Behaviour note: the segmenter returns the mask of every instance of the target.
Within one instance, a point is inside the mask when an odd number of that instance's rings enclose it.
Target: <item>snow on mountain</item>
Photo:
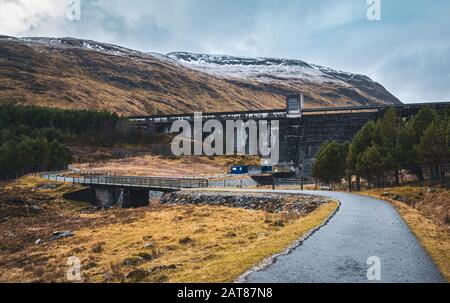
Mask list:
[[[38,44],[54,48],[81,48],[104,53],[119,56],[141,56],[145,54],[141,52],[118,46],[110,44],[104,43],[100,43],[95,41],[71,38],[59,38],[37,37],[29,37],[17,38],[7,37],[10,39],[15,39],[30,44]],[[0,39],[4,39],[4,37],[0,37]]]
[[[127,114],[184,112],[192,110],[224,111],[235,110],[280,108],[285,105],[285,95],[300,92],[304,94],[306,107],[331,107],[388,104],[399,104],[399,100],[391,94],[380,84],[363,75],[344,72],[298,60],[271,58],[255,58],[218,55],[195,54],[183,52],[164,54],[138,51],[115,45],[88,40],[72,38],[58,38],[32,37],[18,38],[0,35],[0,56],[3,60],[3,65],[0,71],[0,80],[5,79],[8,89],[0,90],[0,97],[17,102],[40,102],[58,107],[110,108],[113,103],[116,111]],[[63,96],[66,101],[62,102],[55,99],[54,96]],[[18,78],[16,72],[19,65],[22,72]],[[30,98],[30,94],[36,94],[36,98]],[[126,102],[128,106],[123,107],[121,102]]]
[[[220,77],[251,80],[262,81],[272,81],[297,80],[321,83],[329,82],[345,85],[347,80],[359,75],[338,71],[318,65],[312,65],[300,60],[281,59],[273,58],[256,58],[238,57],[223,55],[214,55],[196,54],[181,52],[168,53],[169,57],[190,68]]]
[[[350,81],[365,81],[372,82],[372,80],[366,76],[336,70],[326,67],[318,65],[310,64],[300,60],[269,58],[261,58],[239,57],[224,55],[216,55],[198,54],[183,52],[175,52],[164,55],[158,53],[150,52],[145,53],[115,45],[88,40],[68,38],[29,37],[17,38],[5,36],[1,36],[0,39],[17,40],[31,44],[40,44],[55,48],[80,48],[117,56],[140,57],[145,57],[150,56],[169,63],[178,63],[187,67],[212,75],[225,78],[248,80],[253,80],[261,82],[281,82],[286,80],[319,83],[336,83],[344,86],[348,86]]]
[[[260,89],[266,89],[270,92],[275,93],[303,92],[308,100],[328,106],[344,102],[347,105],[365,105],[381,103],[388,103],[399,104],[399,100],[391,94],[380,84],[363,75],[336,70],[326,67],[297,60],[278,58],[257,58],[239,57],[224,55],[215,55],[197,54],[182,52],[174,52],[166,55],[181,64],[194,70],[202,72],[243,85],[259,84]]]

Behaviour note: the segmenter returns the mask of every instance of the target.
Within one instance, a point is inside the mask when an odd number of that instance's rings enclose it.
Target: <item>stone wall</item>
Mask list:
[[[174,192],[165,194],[160,201],[161,204],[176,204],[185,205],[189,204],[196,205],[205,205],[224,206],[258,210],[262,210],[270,212],[288,212],[292,213],[305,214],[315,210],[318,206],[329,201],[326,198],[317,196],[307,195],[292,195],[270,194],[242,193],[201,192]]]

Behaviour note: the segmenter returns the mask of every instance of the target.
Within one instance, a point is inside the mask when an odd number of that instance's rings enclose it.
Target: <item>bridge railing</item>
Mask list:
[[[235,112],[211,113],[205,113],[201,116],[203,120],[215,119],[222,120],[237,120],[241,119],[245,120],[252,119],[258,120],[259,119],[270,119],[281,118],[286,116],[286,110],[268,110],[266,111],[257,111]],[[145,122],[165,123],[179,120],[194,121],[194,114],[184,114],[182,115],[176,115],[154,116],[142,116],[128,117],[129,121],[134,123]]]
[[[394,107],[399,110],[407,110],[418,109],[422,107],[429,106],[437,108],[445,108],[450,106],[450,102],[436,102],[432,103],[411,103],[403,104],[381,105],[356,106],[340,107],[310,108],[302,109],[303,115],[331,114],[336,113],[352,113],[368,111],[382,111],[387,109],[390,107]],[[224,112],[217,112],[203,113],[203,119],[219,119],[217,120],[232,119],[234,120],[239,119],[271,119],[282,118],[286,116],[286,109],[272,109],[268,110],[256,110],[246,111]],[[148,122],[163,123],[172,122],[176,120],[185,120],[192,121],[194,117],[194,114],[175,114],[171,115],[134,116],[128,118],[129,121],[133,123],[143,123]]]
[[[199,178],[168,178],[146,177],[110,176],[99,176],[97,177],[83,177],[78,179],[80,183],[85,184],[109,185],[118,186],[140,187],[157,188],[168,188],[172,189],[183,188],[203,188],[208,187],[208,180]]]

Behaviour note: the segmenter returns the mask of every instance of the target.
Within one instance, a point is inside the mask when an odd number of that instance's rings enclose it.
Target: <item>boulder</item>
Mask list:
[[[73,231],[54,231],[52,235],[51,240],[56,240],[68,237],[70,237],[74,236],[74,235]]]
[[[149,274],[150,273],[146,270],[142,269],[136,269],[126,274],[125,278],[134,282],[140,281],[147,277]]]
[[[138,266],[146,262],[145,261],[142,257],[136,256],[134,256],[132,257],[127,258],[121,263],[125,266]]]
[[[179,240],[179,242],[180,244],[185,245],[193,244],[195,241],[189,237],[186,237]]]

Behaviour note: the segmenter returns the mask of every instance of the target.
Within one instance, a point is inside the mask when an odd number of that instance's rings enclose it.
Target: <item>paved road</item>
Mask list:
[[[297,193],[318,194],[340,200],[342,204],[340,209],[327,225],[323,227],[289,254],[277,257],[275,263],[268,266],[258,271],[254,271],[246,278],[244,282],[313,282],[370,282],[367,278],[367,271],[371,265],[367,265],[368,257],[377,256],[381,262],[381,282],[446,282],[434,263],[421,246],[394,208],[387,202],[367,197],[344,193],[308,191],[281,191],[287,193]]]

